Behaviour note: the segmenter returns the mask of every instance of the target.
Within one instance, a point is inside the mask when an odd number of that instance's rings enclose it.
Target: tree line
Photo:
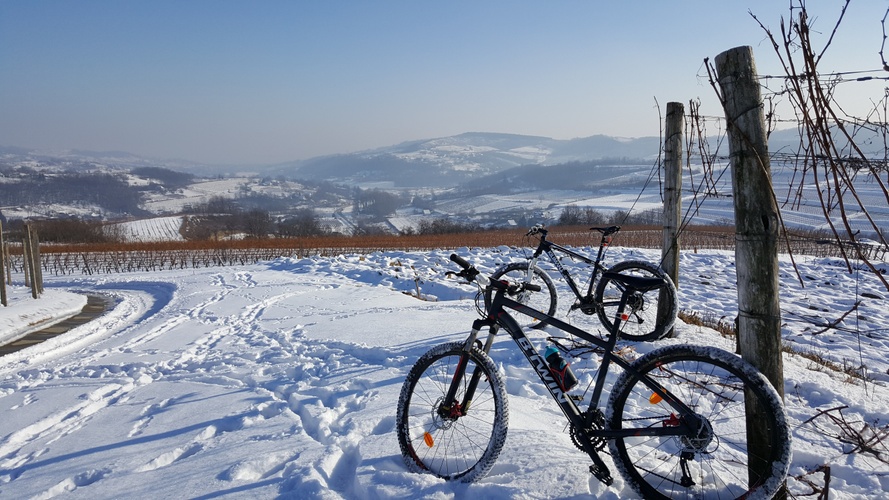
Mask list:
[[[581,207],[574,205],[566,205],[560,214],[556,224],[570,226],[575,225],[587,225],[591,226],[611,224],[645,225],[662,225],[662,214],[660,210],[652,209],[636,212],[621,210],[606,212],[589,207]]]
[[[68,172],[53,174],[39,172],[20,174],[17,182],[0,183],[0,198],[6,206],[33,206],[49,204],[76,206],[97,206],[111,213],[138,215],[147,214],[139,205],[142,200],[142,191],[128,184],[124,176],[110,173],[78,173]]]
[[[330,229],[322,224],[312,208],[301,208],[293,210],[276,220],[267,210],[256,208],[244,209],[238,201],[220,196],[214,196],[204,203],[188,207],[187,214],[181,232],[186,239],[195,240],[218,239],[234,234],[242,234],[249,238],[266,238],[270,236],[289,237],[297,237],[320,236],[330,234]]]

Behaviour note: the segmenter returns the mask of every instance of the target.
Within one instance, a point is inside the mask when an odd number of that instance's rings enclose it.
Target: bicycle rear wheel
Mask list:
[[[666,280],[666,285],[660,289],[636,293],[631,296],[628,303],[628,319],[622,322],[621,338],[636,341],[649,341],[661,339],[671,331],[678,312],[675,286],[667,274],[658,266],[642,261],[627,261],[619,263],[608,269],[609,272],[645,277],[657,277]],[[595,301],[599,304],[598,315],[601,323],[611,333],[624,286],[616,281],[602,277],[595,290]]]
[[[403,385],[397,407],[396,431],[403,458],[410,471],[431,473],[443,479],[473,482],[485,476],[496,460],[505,441],[508,422],[508,410],[505,387],[494,362],[482,351],[473,346],[462,378],[455,378],[464,346],[462,341],[437,346],[423,355],[411,369]],[[459,385],[456,397],[457,404],[446,410],[442,406],[452,382]],[[471,379],[478,369],[479,376],[471,403],[461,406]]]
[[[557,306],[557,295],[554,283],[548,274],[538,267],[533,267],[530,283],[541,286],[541,290],[537,292],[525,290],[509,298],[554,317]],[[496,280],[504,279],[512,283],[523,283],[528,282],[529,262],[515,262],[504,265],[494,272],[491,277]],[[516,315],[515,319],[523,326],[528,326],[539,328],[546,325],[538,320],[529,316],[521,315]],[[490,303],[490,292],[485,298]]]
[[[770,498],[780,487],[787,473],[791,454],[790,438],[783,405],[778,394],[765,377],[748,363],[735,355],[718,349],[698,346],[676,345],[656,350],[634,362],[632,368],[621,375],[612,390],[606,417],[609,429],[639,429],[640,433],[654,429],[678,425],[677,411],[655,394],[640,378],[648,378],[666,389],[701,417],[700,427],[690,436],[636,436],[614,439],[608,443],[617,468],[634,489],[645,498]],[[753,403],[761,412],[756,421],[748,424],[745,408],[746,403]],[[766,443],[759,452],[753,440]]]

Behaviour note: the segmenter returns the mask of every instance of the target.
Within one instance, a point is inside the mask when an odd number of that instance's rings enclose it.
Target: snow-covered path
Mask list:
[[[474,316],[473,289],[445,279],[450,251],[423,252],[394,252],[311,259],[283,259],[258,265],[133,275],[52,278],[46,281],[50,290],[100,292],[116,299],[113,308],[103,316],[44,344],[0,358],[0,410],[5,430],[0,433],[0,498],[51,498],[63,493],[73,498],[403,498],[407,497],[570,498],[589,494],[604,498],[627,498],[631,492],[619,477],[609,490],[588,474],[588,459],[573,447],[558,410],[508,338],[501,338],[491,351],[506,377],[511,413],[508,441],[492,473],[475,485],[450,484],[405,470],[394,431],[395,405],[404,376],[415,360],[432,346],[464,337]],[[851,360],[862,352],[875,381],[865,386],[825,370],[811,370],[812,361],[787,355],[787,404],[796,442],[793,476],[829,463],[832,498],[881,498],[889,488],[889,465],[865,453],[845,454],[844,446],[816,425],[803,423],[821,410],[848,404],[843,415],[886,426],[889,402],[885,300],[865,299],[860,311],[866,329],[873,332],[862,351],[851,349],[861,340],[833,333],[807,335],[804,324],[788,324],[787,340]],[[828,260],[811,260],[804,264],[813,284],[802,290],[788,272],[782,305],[812,315],[811,304],[819,304],[823,318],[835,320],[862,289],[885,296],[867,277],[846,275]],[[730,254],[714,252],[684,256],[680,307],[733,318],[734,289]],[[680,337],[656,344],[684,342],[732,347],[730,341],[707,329],[679,324]],[[460,251],[483,269],[520,257],[520,253],[504,248]],[[615,249],[612,261],[639,258],[638,251]],[[629,347],[642,355],[657,346],[640,343]],[[797,480],[790,485],[802,494],[807,487]],[[593,361],[575,360],[578,369]],[[417,286],[425,301],[415,298]]]

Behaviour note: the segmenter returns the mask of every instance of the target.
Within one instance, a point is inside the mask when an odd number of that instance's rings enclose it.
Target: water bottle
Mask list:
[[[549,366],[550,371],[563,391],[567,391],[574,387],[578,381],[570,367],[570,363],[564,360],[557,348],[553,346],[548,346],[545,352],[544,356]]]

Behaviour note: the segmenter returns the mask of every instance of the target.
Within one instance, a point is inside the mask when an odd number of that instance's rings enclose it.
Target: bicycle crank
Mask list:
[[[601,437],[593,437],[591,431],[600,430],[604,428],[604,414],[597,408],[589,410],[583,413],[585,426],[582,430],[576,426],[571,425],[569,433],[573,443],[580,450],[586,452],[588,449],[585,444],[599,453],[604,450],[606,443],[605,439]]]
[[[571,311],[578,310],[582,312],[587,315],[593,315],[597,314],[597,305],[588,298],[582,299],[576,299],[574,303],[570,308]]]

